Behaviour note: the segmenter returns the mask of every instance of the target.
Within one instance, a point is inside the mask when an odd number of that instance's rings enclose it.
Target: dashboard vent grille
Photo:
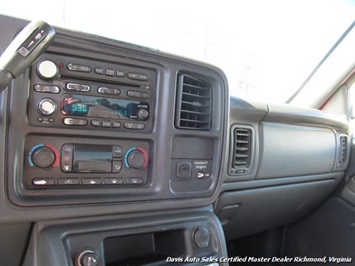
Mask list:
[[[233,155],[234,157],[232,161],[232,167],[235,168],[245,168],[249,167],[250,163],[251,149],[251,145],[252,133],[250,129],[244,128],[235,128],[234,132],[234,136],[235,142],[234,151]]]
[[[339,155],[340,153],[339,159],[339,163],[341,164],[345,164],[346,162],[348,141],[348,137],[345,135],[341,135],[340,138],[340,148]]]
[[[177,107],[175,119],[175,126],[182,129],[203,130],[211,130],[211,96],[212,90],[210,84],[200,79],[184,74],[180,74],[178,77],[177,100]]]

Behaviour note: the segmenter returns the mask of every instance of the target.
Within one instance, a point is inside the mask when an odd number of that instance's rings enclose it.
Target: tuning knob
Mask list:
[[[139,120],[146,120],[149,116],[149,112],[145,109],[141,109],[139,110],[137,115]]]
[[[40,168],[47,168],[51,166],[52,166],[56,159],[55,154],[53,150],[47,147],[40,147],[33,152],[32,157],[33,164]]]
[[[131,168],[138,169],[145,168],[148,162],[148,156],[145,150],[141,148],[131,148],[127,153],[125,157],[125,163],[127,168]]]
[[[39,63],[37,70],[38,70],[38,74],[44,79],[50,79],[56,76],[58,72],[58,68],[56,64],[53,62],[49,60],[46,60]]]

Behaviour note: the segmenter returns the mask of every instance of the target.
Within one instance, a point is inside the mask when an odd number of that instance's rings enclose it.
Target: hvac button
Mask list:
[[[79,179],[75,178],[61,178],[59,179],[58,180],[58,185],[78,185],[79,183]]]
[[[32,180],[32,184],[36,186],[50,186],[54,185],[55,182],[54,178],[36,178]]]
[[[117,173],[121,172],[122,168],[122,161],[113,161],[112,164],[112,171],[113,173]]]
[[[125,179],[125,184],[141,184],[143,183],[143,179],[140,177],[128,177],[126,178]]]
[[[112,149],[113,155],[113,157],[121,158],[123,155],[123,148],[120,146],[113,146],[113,151]]]
[[[118,178],[114,178],[108,177],[109,178],[105,178],[104,183],[108,185],[116,185],[123,184],[123,178],[119,177]]]
[[[82,179],[82,184],[85,185],[98,185],[102,184],[102,182],[101,178],[86,178]]]

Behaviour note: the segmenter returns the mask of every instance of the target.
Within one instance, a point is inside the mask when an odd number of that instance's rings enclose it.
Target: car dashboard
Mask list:
[[[4,258],[9,264],[38,265],[84,265],[88,259],[101,265],[161,265],[171,262],[227,265],[226,240],[248,235],[293,222],[311,212],[333,191],[342,179],[349,162],[349,128],[348,123],[316,110],[248,101],[229,95],[226,76],[220,69],[208,64],[146,48],[80,32],[56,28],[56,38],[44,54],[0,95],[0,129],[2,137],[0,147],[0,200],[2,232],[9,237],[18,239],[18,244],[10,243],[2,250],[11,250],[11,255]],[[0,47],[2,52],[27,21],[0,16],[1,38]]]

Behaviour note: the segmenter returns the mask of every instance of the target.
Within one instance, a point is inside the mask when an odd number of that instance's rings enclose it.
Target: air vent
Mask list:
[[[339,149],[339,163],[340,165],[344,165],[346,163],[347,159],[347,153],[348,141],[348,137],[345,135],[340,135],[339,142],[340,142]]]
[[[232,168],[248,168],[250,164],[251,150],[251,145],[252,133],[250,129],[246,128],[235,128],[234,131],[234,150],[232,164]],[[237,171],[236,173],[244,173],[243,171],[241,172]]]
[[[182,129],[203,130],[211,130],[211,108],[212,110],[211,101],[211,85],[203,80],[184,74],[180,74],[178,77],[177,100],[177,106],[175,120],[175,126]]]

